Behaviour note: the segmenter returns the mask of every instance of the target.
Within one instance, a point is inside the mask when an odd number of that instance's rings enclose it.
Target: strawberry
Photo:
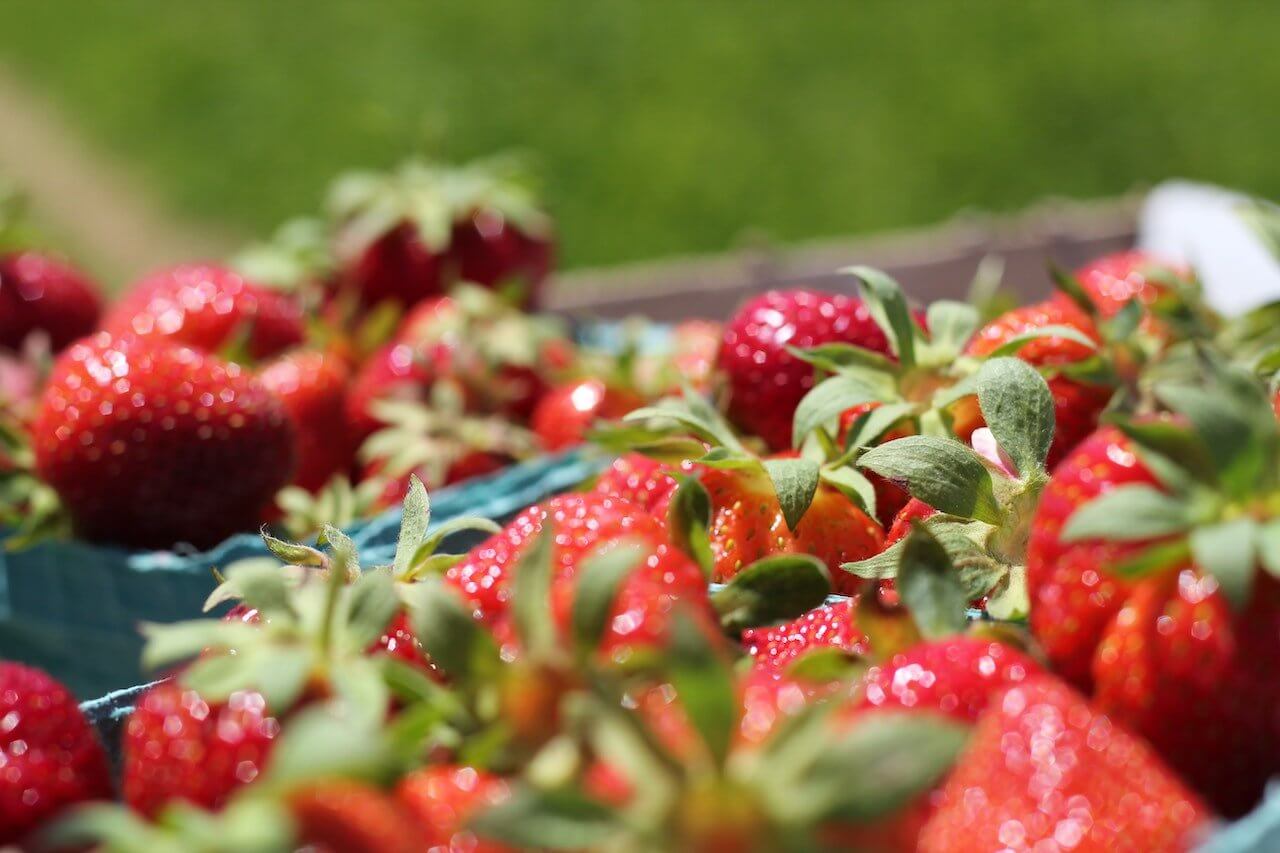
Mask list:
[[[597,479],[592,491],[604,496],[616,498],[631,503],[665,524],[671,498],[679,484],[668,465],[639,453],[630,452],[618,457]]]
[[[450,236],[450,244],[443,263],[462,280],[493,288],[516,283],[521,289],[521,302],[526,305],[537,305],[542,286],[553,265],[554,248],[549,235],[540,229],[534,233],[526,232],[495,207],[481,207],[455,221]]]
[[[1060,367],[1084,362],[1095,355],[1095,351],[1073,339],[1051,335],[1030,340],[1017,351],[1016,357],[1048,372],[1047,381],[1054,400],[1055,416],[1054,441],[1046,464],[1051,471],[1065,454],[1096,427],[1099,415],[1114,393],[1114,386],[1079,381],[1056,371]],[[1075,330],[1083,337],[1101,345],[1101,338],[1091,318],[1068,300],[1050,300],[1009,311],[993,320],[977,332],[965,354],[984,357],[1016,338],[1052,326],[1064,326]],[[980,424],[980,420],[970,419],[967,433]]]
[[[135,547],[168,547],[180,541],[207,548],[237,531],[254,528],[274,493],[288,481],[293,465],[294,432],[281,403],[246,372],[207,353],[163,341],[147,341],[101,333],[71,346],[57,359],[31,428],[37,473],[57,491],[80,536]]]
[[[642,400],[632,392],[623,388],[611,387],[600,379],[586,378],[554,387],[542,396],[532,414],[531,424],[542,445],[549,451],[561,450],[582,443],[597,420],[611,420],[619,418],[641,405]]]
[[[239,343],[241,335],[249,355],[255,358],[267,358],[303,341],[305,332],[301,308],[290,296],[250,282],[228,268],[212,264],[185,264],[158,271],[137,282],[103,319],[103,329],[117,335],[130,334],[140,337],[166,337],[180,343],[211,352]]]
[[[911,531],[914,521],[926,519],[936,514],[937,510],[918,498],[911,498],[894,517],[891,525],[885,536],[885,547],[890,546],[904,539]]]
[[[889,353],[888,342],[865,303],[852,296],[800,289],[788,291],[771,291],[747,301],[726,324],[716,365],[725,378],[729,393],[728,412],[732,421],[743,430],[761,437],[776,451],[792,446],[792,418],[799,401],[814,384],[814,369],[787,350],[791,347],[804,348],[834,342],[851,344],[879,353]]]
[[[1139,250],[1130,250],[1107,255],[1094,260],[1075,271],[1075,276],[1087,295],[1104,317],[1114,316],[1133,298],[1145,305],[1152,305],[1168,288],[1165,278],[1177,280],[1190,287],[1193,283],[1190,271],[1184,267],[1168,264],[1150,253]],[[1058,300],[1065,300],[1064,296],[1058,296]]]
[[[370,412],[374,400],[389,399],[420,401],[426,398],[427,392],[438,373],[427,358],[418,354],[410,344],[391,342],[373,353],[353,379],[346,398],[346,426],[351,439],[359,443],[378,429],[383,423]]]
[[[959,635],[916,644],[869,669],[864,680],[863,703],[864,707],[916,709],[937,712],[962,722],[974,722],[986,708],[994,692],[1018,684],[1042,671],[1040,665],[1027,655],[1004,643],[973,635]]]
[[[468,766],[448,765],[434,765],[415,770],[401,779],[395,789],[396,800],[417,824],[419,841],[431,850],[452,853],[503,853],[512,849],[504,845],[477,838],[467,827],[470,818],[482,809],[501,803],[509,797],[509,785],[501,777]]]
[[[1090,708],[1084,698],[1051,676],[1040,676],[1012,686],[992,698],[957,765],[943,786],[936,810],[921,834],[919,849],[925,853],[965,853],[969,851],[1067,849],[1081,851],[1144,851],[1189,849],[1210,817],[1207,809],[1159,760],[1147,745],[1112,720]]]
[[[351,374],[345,362],[326,350],[291,350],[259,370],[259,382],[279,398],[293,423],[296,439],[297,464],[292,483],[310,492],[319,489],[335,475],[349,467],[354,451],[345,431],[346,393]]]
[[[416,838],[414,822],[394,798],[368,784],[344,780],[314,782],[290,791],[286,796],[286,805],[295,827],[295,841],[301,848],[349,853],[414,853],[423,849],[421,839]]]
[[[754,658],[757,666],[779,671],[783,671],[814,649],[834,648],[856,655],[864,655],[868,650],[866,637],[858,630],[855,620],[855,600],[844,600],[817,608],[790,622],[778,626],[753,629],[743,632],[742,641],[744,649]]]
[[[16,845],[31,831],[75,803],[110,798],[112,786],[105,752],[70,692],[43,671],[14,662],[0,661],[0,845]]]
[[[444,289],[440,254],[424,241],[420,233],[411,223],[403,222],[387,231],[365,247],[347,267],[346,274],[349,284],[359,295],[364,307],[370,307],[386,302],[402,305],[412,305],[423,299],[439,295]]]
[[[123,739],[122,797],[130,807],[150,817],[172,800],[183,800],[212,810],[220,807],[234,790],[254,780],[264,770],[272,746],[281,729],[278,719],[268,712],[263,695],[251,690],[234,691],[225,701],[211,702],[175,681],[166,681],[145,692],[126,723]]]
[[[0,255],[0,347],[15,351],[21,350],[24,342],[32,333],[41,332],[48,336],[50,348],[57,353],[75,340],[91,333],[97,326],[102,307],[99,287],[81,272],[63,261],[47,254],[29,250]]]

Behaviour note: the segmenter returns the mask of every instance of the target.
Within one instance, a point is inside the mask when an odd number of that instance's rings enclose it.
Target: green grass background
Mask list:
[[[1280,87],[1280,4],[1217,2],[753,2],[749,0],[504,0],[500,2],[301,2],[270,0],[166,3],[140,0],[11,0],[0,3],[0,60],[63,107],[73,122],[138,172],[176,212],[250,234],[315,205],[328,176],[350,165],[383,166],[414,150],[460,159],[512,147],[534,154],[562,229],[564,263],[573,266],[727,248],[752,231],[782,241],[933,222],[963,208],[1013,209],[1048,194],[1096,198],[1177,174],[1280,196],[1280,113],[1273,100]]]

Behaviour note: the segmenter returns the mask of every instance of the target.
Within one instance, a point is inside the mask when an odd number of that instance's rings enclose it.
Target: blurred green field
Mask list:
[[[1176,174],[1280,196],[1280,111],[1265,105],[1280,83],[1280,4],[1216,2],[929,3],[721,2],[522,0],[463,3],[221,0],[215,3],[16,1],[0,4],[0,61],[63,108],[72,122],[136,170],[178,213],[251,235],[316,204],[327,177],[349,165],[388,165],[412,150],[460,159],[515,146],[535,156],[563,233],[563,261],[570,266],[727,248],[754,231],[782,241],[933,222],[963,208],[1012,209],[1048,194],[1096,198]]]

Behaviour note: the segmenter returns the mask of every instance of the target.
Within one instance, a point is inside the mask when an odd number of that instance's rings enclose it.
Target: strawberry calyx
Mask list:
[[[283,222],[267,240],[248,245],[230,259],[230,267],[248,279],[268,287],[299,295],[305,307],[312,309],[318,307],[323,296],[323,287],[337,271],[336,263],[331,253],[326,227],[322,221],[311,218],[298,218]]]

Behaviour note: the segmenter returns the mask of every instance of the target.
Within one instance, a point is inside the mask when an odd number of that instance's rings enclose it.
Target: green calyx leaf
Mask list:
[[[1098,343],[1074,327],[1058,324],[1051,324],[1024,332],[1011,338],[990,353],[989,357],[994,358],[1016,355],[1022,348],[1033,341],[1051,338],[1058,338],[1068,340],[1094,350],[1098,348]]]
[[[825,647],[808,651],[791,663],[785,670],[788,677],[799,680],[816,682],[851,681],[862,677],[869,667],[866,661],[851,652],[835,647]]]
[[[808,348],[787,347],[787,351],[797,358],[829,373],[838,374],[852,367],[867,369],[881,373],[888,377],[896,375],[899,369],[896,363],[878,352],[851,344],[840,342],[832,342]]]
[[[828,570],[820,560],[808,555],[777,555],[759,560],[742,569],[723,587],[712,594],[712,605],[720,616],[722,628],[731,633],[738,633],[748,628],[773,624],[795,618],[823,603],[831,588]]]
[[[1066,296],[1079,308],[1091,317],[1096,317],[1098,313],[1097,307],[1089,296],[1080,282],[1074,275],[1064,270],[1051,260],[1048,264],[1048,271],[1057,289]]]
[[[1193,429],[1166,419],[1154,420],[1137,420],[1120,418],[1113,421],[1116,427],[1132,440],[1144,461],[1162,483],[1175,489],[1188,485],[1189,479],[1211,486],[1217,477],[1214,463],[1205,444]],[[1154,460],[1150,458],[1153,454],[1160,458]]]
[[[609,543],[599,548],[583,562],[575,581],[575,593],[572,609],[572,621],[574,640],[580,655],[587,656],[596,650],[605,631],[619,590],[627,577],[643,563],[647,552],[641,542],[624,540]]]
[[[877,500],[874,485],[863,473],[850,466],[841,467],[824,467],[819,474],[822,482],[838,490],[870,517],[875,517],[877,510]]]
[[[624,831],[626,827],[615,809],[574,792],[565,790],[546,791],[523,786],[515,789],[508,798],[476,815],[469,823],[469,827],[477,836],[520,849],[580,850],[599,848]]]
[[[709,533],[712,517],[712,506],[710,497],[705,488],[696,478],[682,476],[669,504],[667,526],[673,544],[688,556],[702,569],[709,581],[714,572],[714,556],[710,544]]]
[[[732,670],[722,658],[697,620],[686,610],[680,609],[673,614],[668,674],[688,718],[717,766],[723,766],[738,723],[739,704]]]
[[[455,593],[438,577],[426,577],[409,587],[402,596],[406,604],[414,632],[431,659],[452,678],[460,681],[473,680],[496,671],[501,665],[498,646],[489,631],[477,622]]]
[[[696,394],[687,394],[682,397],[673,397],[658,401],[654,405],[640,408],[627,414],[622,420],[627,423],[648,422],[675,424],[688,430],[695,436],[715,446],[746,455],[747,452],[724,418],[704,399]]]
[[[348,594],[344,598],[346,612],[344,630],[339,634],[349,653],[357,654],[371,645],[385,632],[390,622],[400,609],[401,604],[395,588],[395,582],[388,571],[383,569],[364,572],[350,585]]]
[[[1175,534],[1186,530],[1192,523],[1186,502],[1148,485],[1140,484],[1125,484],[1117,487],[1077,509],[1068,520],[1060,537],[1068,542],[1092,539],[1106,539],[1120,541],[1137,541]]]
[[[263,541],[268,550],[283,563],[290,565],[312,567],[323,567],[328,563],[324,554],[318,550],[309,546],[288,542],[274,537],[264,528],[260,534]]]
[[[430,520],[430,503],[426,488],[415,474],[411,474],[409,484],[403,504],[402,522],[398,536],[393,566],[394,576],[398,578],[406,576],[413,563],[426,534]]]
[[[1012,568],[991,555],[987,544],[993,529],[985,523],[965,520],[939,514],[923,520],[921,524],[943,547],[961,585],[966,602],[992,593],[1002,587]],[[841,568],[863,578],[875,580],[896,578],[901,570],[906,542],[905,537],[879,553],[861,561],[843,564]]]
[[[927,639],[935,639],[961,633],[967,624],[968,597],[946,550],[921,522],[916,521],[904,542],[896,584],[901,599],[914,618],[921,634]]]
[[[945,513],[995,524],[1000,524],[1001,514],[995,498],[991,474],[975,452],[958,441],[931,436],[908,436],[870,449],[858,459],[857,465],[903,485],[912,495]]]
[[[1262,531],[1252,518],[1238,518],[1209,526],[1199,527],[1192,531],[1189,538],[1191,552],[1197,566],[1211,573],[1218,582],[1221,591],[1234,610],[1242,610],[1250,600],[1259,558]]]
[[[1145,312],[1142,303],[1135,298],[1126,302],[1118,313],[1103,323],[1104,336],[1108,341],[1121,342],[1126,341],[1137,332]]]
[[[926,322],[930,337],[927,347],[928,358],[921,361],[943,364],[949,363],[962,353],[981,322],[978,310],[972,305],[962,302],[947,300],[936,300],[927,307]]]
[[[515,565],[512,584],[512,605],[516,631],[525,652],[535,658],[544,658],[553,654],[558,645],[554,623],[550,617],[550,591],[553,578],[554,536],[548,528],[552,522],[548,517],[544,522],[544,528],[533,539]]]
[[[1046,460],[1055,432],[1055,413],[1053,397],[1043,377],[1031,366],[1015,358],[994,358],[984,362],[977,376],[978,401],[985,421],[995,438],[999,449],[1012,460],[1021,479],[1044,473]]]
[[[896,356],[904,369],[908,369],[916,365],[916,345],[919,333],[910,312],[906,297],[900,285],[889,276],[878,270],[864,266],[852,266],[839,271],[855,276],[861,293],[876,322],[885,333]]]
[[[819,483],[819,465],[814,461],[803,458],[779,458],[763,460],[762,464],[771,481],[785,520],[789,529],[794,532],[811,504]]]
[[[1261,527],[1258,536],[1258,544],[1259,560],[1263,568],[1275,577],[1280,578],[1280,521],[1272,521]]]
[[[818,429],[835,423],[843,412],[862,403],[882,401],[884,393],[856,376],[838,374],[820,382],[803,397],[797,407],[793,420],[793,446],[800,447],[808,435]]]

